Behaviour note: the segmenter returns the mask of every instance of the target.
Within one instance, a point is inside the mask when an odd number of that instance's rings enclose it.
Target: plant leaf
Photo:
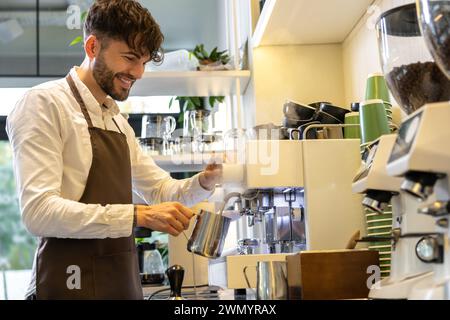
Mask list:
[[[72,42],[68,45],[70,46],[74,46],[74,45],[79,43],[82,42],[82,36],[77,36],[76,38],[72,40]]]
[[[85,21],[85,19],[87,15],[87,13],[89,12],[85,11],[83,13],[82,11],[81,17],[81,21]]]
[[[202,44],[201,52],[205,59],[207,59],[209,56],[207,52],[203,47],[203,46]]]
[[[201,99],[198,97],[191,97],[191,99],[193,103],[193,104],[196,108],[197,106],[200,107],[201,105]]]
[[[209,98],[209,104],[211,108],[213,108],[215,99],[213,98],[215,97],[211,96]]]
[[[217,49],[219,48],[215,47],[212,51],[209,57],[212,61],[217,61],[219,56],[217,52]]]

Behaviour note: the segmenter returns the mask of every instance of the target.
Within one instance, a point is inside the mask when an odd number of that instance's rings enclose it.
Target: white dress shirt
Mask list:
[[[92,151],[88,126],[79,106],[73,95],[65,78],[42,84],[29,90],[16,105],[7,118],[7,131],[13,151],[15,174],[23,222],[28,230],[37,237],[84,238],[114,238],[130,236],[133,222],[133,204],[118,204],[102,206],[98,204],[85,204],[78,202],[83,193],[92,161]],[[106,107],[101,107],[89,90],[79,78],[75,66],[70,72],[90,115],[94,126],[104,129],[118,131],[112,119],[114,118],[121,130],[126,136],[130,152],[133,192],[149,204],[171,201],[178,201],[186,205],[192,205],[209,197],[213,193],[202,188],[199,183],[198,175],[188,179],[178,180],[171,178],[169,174],[157,166],[151,158],[143,153],[135,137],[134,131],[120,113],[117,104],[109,96],[105,103]]]

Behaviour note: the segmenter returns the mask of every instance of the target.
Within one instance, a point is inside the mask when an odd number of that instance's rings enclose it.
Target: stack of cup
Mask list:
[[[361,101],[359,114],[360,116],[360,122],[361,134],[362,146],[364,146],[379,138],[382,135],[391,133],[389,126],[385,107],[383,101],[379,99]]]
[[[360,119],[359,112],[350,112],[346,114],[345,115],[345,125],[359,125],[357,126],[348,126],[344,127],[344,138],[347,139],[359,139],[361,138],[360,123]]]
[[[367,235],[370,237],[390,237],[392,230],[392,208],[390,204],[383,212],[382,214],[373,211],[366,208],[365,211],[367,230]],[[386,241],[382,242],[369,242],[369,250],[375,250],[379,252],[379,258],[382,278],[389,276],[391,268],[391,257],[392,245],[390,241]]]
[[[365,99],[367,100],[378,99],[382,100],[385,108],[389,127],[392,132],[396,127],[392,121],[392,104],[390,98],[389,92],[386,81],[382,73],[373,73],[368,76],[366,84]]]

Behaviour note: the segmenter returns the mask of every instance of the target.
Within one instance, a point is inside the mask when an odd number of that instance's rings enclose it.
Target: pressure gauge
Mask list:
[[[419,240],[416,246],[416,254],[418,258],[422,261],[426,263],[442,263],[443,259],[443,250],[442,241],[439,241],[439,237],[433,236],[425,236]]]

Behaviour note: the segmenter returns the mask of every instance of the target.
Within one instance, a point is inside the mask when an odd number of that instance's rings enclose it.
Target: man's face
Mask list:
[[[142,56],[138,53],[130,48],[124,41],[108,40],[107,45],[103,44],[95,61],[93,67],[93,74],[94,78],[103,91],[114,99],[119,101],[123,101],[127,99],[131,88],[135,81],[141,78],[145,69],[145,65],[150,59],[149,55]]]

